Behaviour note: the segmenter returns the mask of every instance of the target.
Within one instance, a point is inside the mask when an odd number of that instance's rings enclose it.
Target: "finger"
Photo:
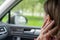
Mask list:
[[[44,27],[48,20],[47,18],[44,22],[43,27],[42,25],[42,29]]]
[[[44,29],[51,23],[49,22],[47,22],[44,27]]]
[[[54,23],[54,21],[53,21],[44,29],[43,33],[49,32],[47,31],[49,30],[53,27]]]
[[[40,40],[40,36],[37,36],[39,37],[35,40]]]
[[[46,23],[46,24],[41,30],[42,33],[46,27],[51,23],[49,22],[50,23]]]
[[[51,30],[46,34],[48,35],[53,36],[57,33],[58,29],[58,26],[57,26]]]
[[[49,19],[51,18],[47,18],[44,23],[43,27],[45,30],[46,26],[44,25],[46,25],[52,21],[52,20]]]
[[[43,28],[47,22],[48,21],[50,21],[51,20],[49,15],[45,14],[44,19],[44,23]]]

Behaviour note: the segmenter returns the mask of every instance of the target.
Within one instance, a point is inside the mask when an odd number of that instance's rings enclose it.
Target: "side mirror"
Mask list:
[[[13,15],[15,16],[11,17],[11,22],[9,23],[14,24],[16,24],[23,25],[27,23],[28,21],[28,19],[26,17],[22,16]]]

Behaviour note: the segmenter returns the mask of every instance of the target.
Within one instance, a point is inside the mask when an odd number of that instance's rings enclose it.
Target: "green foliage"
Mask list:
[[[43,25],[43,20],[44,22],[43,17],[39,17],[33,16],[24,16],[28,19],[28,23],[25,25],[30,26],[38,26],[39,27]],[[5,16],[3,20],[1,21],[5,23],[6,23],[8,19],[8,16]]]
[[[30,26],[39,26],[39,27],[43,25],[43,20],[44,22],[43,17],[39,17],[33,16],[27,16],[25,17],[29,20],[28,21],[27,25]]]
[[[0,6],[4,1],[6,0],[0,0]]]
[[[37,13],[38,11],[39,10],[41,12],[43,8],[43,2],[44,4],[45,0],[24,0],[16,6],[13,10],[14,11],[23,10],[24,12],[24,8],[26,10],[30,10],[32,12],[36,10],[36,11]],[[38,7],[36,8],[36,6],[40,6]],[[37,10],[35,9],[39,9]]]
[[[43,3],[47,0],[40,0],[38,1],[42,4],[45,4]]]

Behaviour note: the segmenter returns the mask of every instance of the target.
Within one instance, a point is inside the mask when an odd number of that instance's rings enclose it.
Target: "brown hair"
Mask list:
[[[44,9],[46,13],[50,16],[50,19],[55,21],[55,25],[58,26],[56,25],[60,26],[60,0],[47,0],[44,5]]]

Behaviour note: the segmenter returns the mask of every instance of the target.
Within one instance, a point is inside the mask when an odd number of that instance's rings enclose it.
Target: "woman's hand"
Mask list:
[[[47,23],[46,23],[42,29],[41,30],[39,37],[38,36],[37,40],[51,40],[51,36],[52,38],[54,36],[54,32],[55,34],[58,29],[58,27],[56,27],[52,29],[53,25],[54,25],[54,21],[52,21]]]

